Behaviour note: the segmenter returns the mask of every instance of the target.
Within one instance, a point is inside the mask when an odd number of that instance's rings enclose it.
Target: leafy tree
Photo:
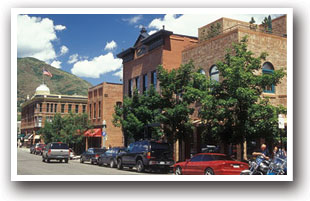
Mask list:
[[[70,147],[78,148],[81,143],[82,143],[83,135],[82,135],[87,129],[91,128],[90,122],[89,122],[87,114],[74,114],[70,113],[70,114],[63,117],[59,114],[57,113],[54,117],[52,121],[53,122],[45,121],[45,126],[39,130],[39,133],[42,134],[45,143],[53,142],[57,142],[60,141],[69,144]]]
[[[199,100],[199,95],[204,88],[206,89],[206,84],[202,81],[205,81],[205,76],[200,73],[196,71],[192,61],[189,62],[189,63],[182,65],[177,69],[169,71],[160,66],[157,68],[159,81],[161,90],[161,100],[162,113],[160,121],[164,126],[164,132],[166,136],[170,142],[177,140],[180,140],[180,142],[188,142],[192,135],[193,130],[193,126],[191,117],[196,107],[192,104]],[[187,145],[185,149],[190,148]]]
[[[113,124],[118,127],[122,127],[125,139],[125,144],[128,144],[129,141],[143,139],[145,136],[145,130],[148,124],[159,123],[159,117],[161,113],[160,107],[161,101],[160,95],[158,94],[152,85],[145,93],[141,94],[136,90],[134,92],[132,98],[124,97],[122,108],[116,105],[114,108],[115,112],[113,115]],[[152,137],[154,139],[159,139],[163,132],[160,132],[160,128],[155,128]]]
[[[286,112],[284,107],[280,106],[272,106],[267,99],[262,97],[263,89],[267,86],[278,84],[285,74],[283,70],[276,70],[271,74],[261,74],[262,68],[261,61],[266,59],[267,54],[263,53],[258,57],[254,57],[252,52],[247,50],[247,37],[244,37],[240,43],[233,43],[233,50],[228,50],[223,62],[218,62],[217,66],[222,78],[221,82],[209,80],[207,83],[209,90],[205,93],[201,94],[201,102],[202,106],[199,115],[202,119],[204,124],[209,132],[220,141],[225,144],[232,143],[237,144],[241,143],[246,139],[269,138],[273,139],[277,134],[277,114]]]
[[[263,25],[261,26],[263,26],[265,31],[269,30],[268,29],[268,22],[269,24],[268,19],[269,18],[265,17],[261,24]]]
[[[207,32],[207,39],[213,38],[214,37],[220,34],[221,30],[221,25],[220,23],[216,23],[216,25],[212,24],[211,25],[208,31]]]

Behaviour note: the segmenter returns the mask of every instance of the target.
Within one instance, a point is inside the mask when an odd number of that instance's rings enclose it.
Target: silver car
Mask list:
[[[42,161],[45,162],[50,162],[50,160],[57,160],[60,162],[64,161],[67,164],[70,157],[69,148],[67,144],[59,142],[54,142],[52,143],[48,143],[42,155]]]

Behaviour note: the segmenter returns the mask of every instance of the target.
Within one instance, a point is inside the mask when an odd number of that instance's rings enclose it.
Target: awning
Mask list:
[[[95,129],[90,129],[84,132],[84,136],[89,137],[100,137],[102,136],[102,132],[101,130],[103,129],[99,128],[93,128]]]

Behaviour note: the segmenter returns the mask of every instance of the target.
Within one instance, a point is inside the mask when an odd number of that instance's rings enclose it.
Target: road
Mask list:
[[[153,174],[160,174],[158,173],[136,173],[135,169],[131,170],[127,169],[121,170],[115,169],[117,168],[102,167],[85,162],[83,164],[78,161],[80,160],[69,160],[69,163],[60,163],[57,161],[52,161],[49,163],[42,162],[42,157],[38,155],[30,154],[29,149],[23,148],[18,148],[17,155],[17,174],[20,175],[130,175]]]

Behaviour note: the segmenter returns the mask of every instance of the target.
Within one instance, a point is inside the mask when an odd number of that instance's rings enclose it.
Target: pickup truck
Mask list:
[[[50,162],[50,160],[57,160],[60,162],[65,161],[63,162],[68,163],[69,157],[70,157],[70,153],[68,145],[64,143],[60,142],[54,142],[52,143],[48,143],[46,147],[43,151],[42,156],[42,161],[45,162]]]

